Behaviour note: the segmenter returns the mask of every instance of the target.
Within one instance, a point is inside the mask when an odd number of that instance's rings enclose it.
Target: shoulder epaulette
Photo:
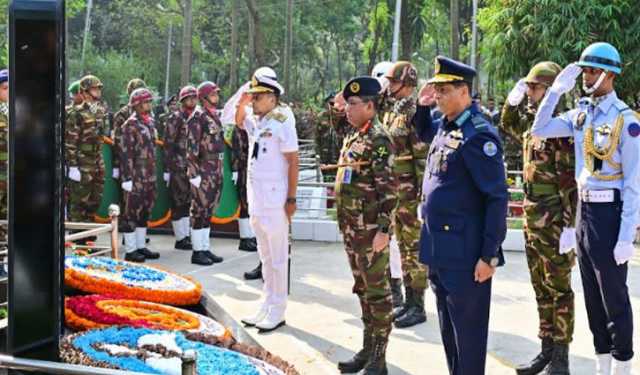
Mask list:
[[[477,116],[473,116],[471,120],[474,126],[474,128],[479,130],[488,129],[489,125],[489,123],[480,115],[475,115]]]

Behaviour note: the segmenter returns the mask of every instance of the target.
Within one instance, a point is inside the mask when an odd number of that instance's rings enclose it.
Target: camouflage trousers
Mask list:
[[[238,197],[240,209],[239,218],[244,219],[249,217],[248,205],[247,192],[247,168],[238,171],[238,177],[236,186]]]
[[[544,228],[525,228],[526,247],[526,254],[532,283],[538,307],[539,321],[539,338],[551,338],[556,343],[567,344],[571,342],[573,337],[575,315],[574,310],[574,295],[571,285],[571,270],[575,263],[575,251],[562,255],[558,251],[560,234],[562,229],[561,224],[554,224]]]
[[[209,176],[203,175],[199,189],[191,185],[191,208],[192,228],[197,229],[208,228],[210,225],[210,220],[216,209],[220,200],[222,189],[222,185],[218,176]]]
[[[67,179],[67,185],[69,193],[68,206],[68,217],[71,222],[94,222],[94,217],[100,206],[102,198],[104,182],[104,170],[92,171],[85,169],[81,169],[81,181],[77,182]]]
[[[190,183],[186,171],[174,172],[170,173],[169,186],[169,194],[172,216],[173,221],[189,216],[189,213],[191,201],[191,196]]]
[[[146,181],[134,181],[132,192],[124,192],[124,196],[123,200],[124,208],[123,213],[120,218],[120,231],[127,233],[135,232],[135,228],[146,227],[151,214],[156,197],[156,183],[152,180]]]
[[[378,252],[374,252],[372,246],[373,239],[377,231],[376,229],[370,230],[363,229],[357,231],[347,228],[344,233],[345,248],[354,279],[353,293],[358,296],[362,310],[362,319],[366,331],[370,331],[375,336],[381,336],[387,338],[391,331],[392,317],[391,291],[388,271],[389,265],[389,246]]]
[[[419,242],[421,230],[421,224],[416,216],[417,208],[420,202],[417,200],[401,201],[394,213],[394,231],[400,250],[404,288],[410,288],[420,292],[425,290],[428,286],[427,272],[427,267],[419,261]]]

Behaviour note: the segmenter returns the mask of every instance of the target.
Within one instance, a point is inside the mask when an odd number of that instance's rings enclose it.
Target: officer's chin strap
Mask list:
[[[583,89],[587,95],[590,95],[594,93],[600,86],[606,77],[608,71],[604,70],[603,70],[598,79],[591,87],[587,87],[583,82]]]

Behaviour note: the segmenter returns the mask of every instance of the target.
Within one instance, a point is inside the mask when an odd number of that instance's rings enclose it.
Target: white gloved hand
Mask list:
[[[112,178],[117,179],[118,179],[120,175],[119,170],[119,168],[113,168],[112,173]]]
[[[79,182],[81,181],[81,173],[78,168],[79,167],[69,167],[68,176],[68,178],[74,181]]]
[[[514,107],[519,105],[523,100],[525,96],[527,89],[527,85],[524,78],[519,80],[508,95],[507,100],[510,106]]]
[[[577,77],[582,73],[582,68],[575,63],[572,63],[565,67],[558,75],[555,79],[550,89],[552,91],[556,93],[561,95],[566,93],[572,90],[575,86]]]
[[[170,173],[166,172],[164,172],[163,175],[163,180],[165,181],[167,188],[169,185],[170,177]]]
[[[576,232],[575,228],[566,227],[562,230],[559,242],[559,254],[568,254],[571,250],[576,248]]]
[[[422,215],[422,208],[421,210],[422,204],[418,204],[416,212],[417,214],[417,218],[421,224],[422,223],[424,222]]]
[[[625,263],[630,260],[633,256],[635,249],[634,244],[630,242],[618,241],[614,249],[614,257],[616,261],[617,265],[621,265]]]
[[[126,192],[130,192],[132,191],[133,183],[130,179],[129,181],[122,182],[121,186],[123,190],[128,191]]]
[[[201,183],[201,176],[198,175],[198,176],[189,180],[192,185],[197,188],[199,188]]]
[[[237,185],[238,179],[238,172],[232,172],[232,179],[233,183]]]

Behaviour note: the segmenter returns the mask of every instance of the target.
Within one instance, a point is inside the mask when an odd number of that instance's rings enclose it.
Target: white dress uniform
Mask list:
[[[244,124],[249,140],[249,162],[247,188],[247,195],[251,225],[255,231],[259,254],[262,264],[265,300],[262,308],[268,310],[269,315],[279,317],[284,321],[284,312],[286,308],[288,291],[287,282],[288,267],[289,225],[285,210],[288,188],[288,163],[283,154],[298,151],[298,140],[295,125],[295,118],[290,108],[284,105],[279,105],[262,118],[256,118],[248,107]]]

